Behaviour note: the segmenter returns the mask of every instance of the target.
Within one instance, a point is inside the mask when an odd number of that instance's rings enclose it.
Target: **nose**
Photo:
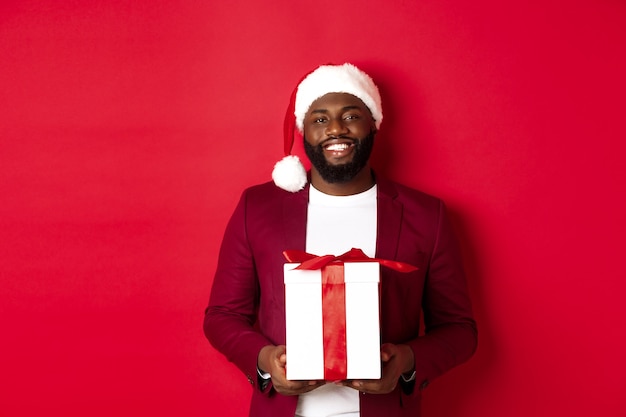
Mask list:
[[[331,118],[328,122],[326,129],[326,134],[329,136],[339,136],[348,132],[348,130],[346,126],[341,118]]]

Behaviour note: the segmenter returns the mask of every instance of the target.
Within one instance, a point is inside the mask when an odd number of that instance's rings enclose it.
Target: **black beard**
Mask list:
[[[351,181],[367,164],[373,149],[375,131],[371,130],[369,134],[361,140],[353,141],[355,147],[353,159],[348,163],[337,165],[333,165],[329,164],[324,155],[322,145],[313,146],[304,139],[304,150],[312,165],[318,172],[324,181],[328,183],[345,183]]]

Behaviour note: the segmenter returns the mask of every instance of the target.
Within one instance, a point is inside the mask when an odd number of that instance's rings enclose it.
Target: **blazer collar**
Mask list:
[[[309,187],[308,182],[303,189],[295,193],[285,193],[282,204],[282,217],[284,226],[283,230],[284,236],[285,248],[296,249],[304,251],[306,246],[306,229]]]
[[[403,207],[401,203],[396,199],[398,194],[394,183],[382,177],[376,177],[377,189],[377,219],[378,223],[377,228],[376,256],[383,259],[396,259],[402,219]]]

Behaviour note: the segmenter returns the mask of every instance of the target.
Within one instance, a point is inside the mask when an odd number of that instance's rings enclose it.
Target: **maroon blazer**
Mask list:
[[[444,205],[439,199],[382,178],[377,177],[377,213],[378,221],[376,257],[401,261],[417,266],[418,270],[411,273],[402,273],[381,267],[381,343],[409,344],[414,351],[418,389],[407,395],[399,388],[386,395],[360,395],[361,417],[419,416],[421,390],[432,380],[472,356],[477,345],[477,335],[458,246],[449,224]],[[250,417],[294,417],[298,396],[283,396],[271,389],[264,392],[257,388],[256,368],[258,353],[265,344],[285,344],[285,319],[282,251],[288,249],[304,250],[309,186],[297,193],[286,192],[269,182],[245,190],[226,229],[204,324],[204,331],[211,344],[237,366],[255,388],[251,400]],[[422,309],[424,314],[425,334],[419,334]]]

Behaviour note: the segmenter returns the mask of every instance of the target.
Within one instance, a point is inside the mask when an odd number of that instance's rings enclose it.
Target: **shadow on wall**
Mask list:
[[[483,283],[484,269],[487,254],[476,252],[477,248],[486,246],[478,245],[476,241],[479,232],[476,227],[476,222],[472,221],[470,214],[464,213],[462,208],[448,206],[448,213],[453,227],[458,237],[463,257],[466,272],[469,291],[472,299],[474,315],[477,322],[478,332],[478,348],[474,356],[466,363],[446,374],[429,386],[424,395],[424,415],[437,415],[441,417],[451,417],[467,414],[467,405],[472,403],[472,398],[480,397],[484,383],[490,376],[497,360],[497,341],[492,330],[493,326],[490,321],[491,316],[485,307],[491,303],[485,303]]]

